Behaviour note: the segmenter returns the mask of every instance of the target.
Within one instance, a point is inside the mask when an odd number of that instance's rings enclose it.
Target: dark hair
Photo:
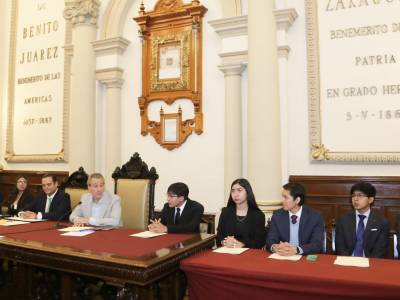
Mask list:
[[[260,210],[256,202],[254,194],[251,186],[248,180],[243,178],[239,178],[235,180],[234,180],[231,185],[231,189],[236,184],[240,185],[242,187],[246,190],[248,207],[255,210]],[[232,194],[230,193],[227,205],[227,207],[235,206],[236,205],[232,198]]]
[[[25,179],[25,180],[28,184],[28,180],[27,177],[23,175],[20,175],[16,177],[16,182],[17,184],[18,180],[22,178]]]
[[[179,196],[183,196],[185,200],[188,200],[189,189],[187,185],[186,184],[181,182],[171,184],[168,188],[167,191],[168,194],[173,194]]]
[[[364,193],[366,196],[371,197],[375,197],[376,193],[376,191],[375,187],[371,184],[367,182],[358,182],[351,187],[350,195],[351,195],[356,191],[358,191]]]
[[[292,196],[294,200],[298,197],[300,198],[299,206],[301,206],[304,204],[306,195],[304,186],[298,183],[288,183],[284,185],[283,184],[283,189],[287,191],[289,191],[290,195]]]
[[[47,178],[51,178],[53,183],[58,182],[57,177],[57,176],[49,174],[44,174],[42,177],[42,179]]]

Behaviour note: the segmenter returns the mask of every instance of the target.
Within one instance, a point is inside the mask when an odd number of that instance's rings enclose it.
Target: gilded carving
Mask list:
[[[311,154],[313,159],[316,160],[329,160],[329,150],[324,147],[326,146],[322,145],[313,144],[312,147]]]
[[[179,147],[191,133],[201,134],[203,130],[203,120],[201,100],[202,75],[201,70],[202,44],[202,18],[207,9],[196,1],[185,4],[180,0],[160,0],[156,3],[154,11],[146,12],[142,1],[139,10],[139,16],[134,18],[139,26],[138,35],[142,43],[142,95],[138,98],[141,120],[141,135],[146,136],[149,132],[161,146],[170,150]],[[161,122],[150,120],[147,113],[149,102],[162,100],[168,105],[172,104],[178,99],[185,99],[193,102],[194,114],[194,119],[182,120],[182,112],[180,108],[177,114],[165,114],[161,110],[160,117]]]
[[[99,14],[100,0],[76,0],[64,9],[64,19],[71,20],[72,24],[91,24],[96,25],[97,21],[97,18]]]

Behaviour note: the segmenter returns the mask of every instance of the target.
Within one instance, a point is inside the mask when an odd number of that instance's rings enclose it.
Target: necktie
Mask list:
[[[354,256],[363,257],[363,251],[364,233],[364,223],[363,221],[366,216],[364,215],[358,215],[359,217],[359,221],[356,234],[356,243],[354,251]]]
[[[52,199],[51,197],[48,197],[46,203],[45,212],[47,213],[49,212]]]
[[[176,211],[174,219],[174,224],[179,224],[180,210],[180,208],[176,208]]]
[[[292,214],[291,219],[292,224],[296,224],[297,222],[297,215],[293,215]]]

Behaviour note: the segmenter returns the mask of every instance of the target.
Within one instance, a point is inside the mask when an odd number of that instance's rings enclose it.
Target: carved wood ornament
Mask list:
[[[153,11],[146,12],[142,1],[139,12],[139,16],[134,18],[139,26],[139,35],[142,40],[142,96],[138,97],[141,119],[141,135],[146,136],[149,132],[161,146],[170,150],[179,147],[193,131],[198,135],[203,132],[203,122],[201,92],[202,88],[202,19],[207,10],[198,0],[194,0],[185,5],[181,0],[159,0],[156,4]],[[180,107],[178,113],[166,114],[160,109],[160,122],[150,121],[148,117],[148,106],[152,101],[161,100],[170,105],[179,99],[187,99],[193,102],[194,110],[194,119],[182,120],[182,112]]]

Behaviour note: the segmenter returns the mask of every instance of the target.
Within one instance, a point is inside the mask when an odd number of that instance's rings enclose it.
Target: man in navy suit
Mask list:
[[[161,220],[151,220],[151,223],[148,227],[150,231],[162,233],[166,232],[171,233],[199,232],[199,227],[204,210],[204,207],[199,203],[188,198],[189,191],[188,186],[184,183],[178,182],[170,185],[167,191],[167,203],[165,204],[161,213]]]
[[[350,193],[354,210],[340,217],[336,225],[336,232],[335,245],[337,254],[347,256],[358,256],[378,258],[385,258],[387,253],[389,232],[389,225],[388,221],[370,209],[371,205],[375,199],[376,191],[375,187],[369,183],[363,182],[359,182],[352,186]]]
[[[321,214],[308,206],[304,205],[305,199],[305,189],[301,184],[295,183],[288,183],[283,186],[282,197],[282,208],[274,212],[271,221],[271,227],[268,232],[266,244],[268,249],[273,252],[283,256],[288,256],[298,254],[305,255],[319,253],[323,252],[324,230],[324,222]]]
[[[46,174],[41,178],[43,192],[32,202],[19,213],[20,217],[31,219],[45,219],[57,221],[67,219],[70,211],[70,196],[58,188],[58,182],[56,176]]]

